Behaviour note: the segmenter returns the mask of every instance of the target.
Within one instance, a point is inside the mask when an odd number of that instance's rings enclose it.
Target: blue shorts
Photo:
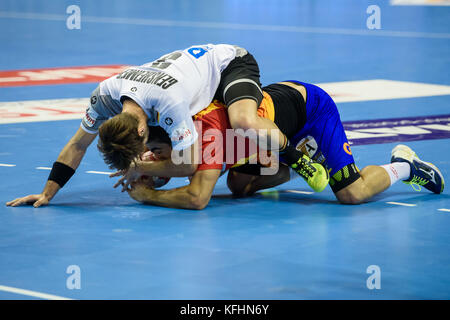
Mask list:
[[[359,178],[359,173],[354,163],[354,159],[336,105],[330,96],[322,89],[314,85],[297,81],[288,80],[291,82],[299,84],[305,87],[307,93],[306,104],[306,122],[302,129],[295,134],[290,139],[290,143],[295,146],[314,160],[324,165],[329,172],[331,177],[330,184],[334,191],[337,192],[333,186],[336,179],[340,180],[347,180],[345,186],[352,183]]]

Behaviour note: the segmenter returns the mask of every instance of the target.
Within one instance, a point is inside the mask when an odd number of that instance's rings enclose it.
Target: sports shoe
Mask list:
[[[291,165],[291,168],[305,180],[314,192],[321,192],[325,189],[329,182],[330,177],[328,172],[321,164],[314,162],[307,156],[303,154],[303,156],[295,163]]]
[[[437,194],[443,193],[444,188],[444,177],[437,168],[433,164],[420,160],[419,158],[413,150],[407,146],[403,145],[398,145],[392,150],[391,157],[391,163],[396,162],[406,162],[410,164],[411,172],[410,177],[403,182],[411,185],[414,190],[420,191],[422,186],[431,191]]]

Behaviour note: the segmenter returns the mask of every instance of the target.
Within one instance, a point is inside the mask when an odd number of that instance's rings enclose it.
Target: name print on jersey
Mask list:
[[[137,82],[157,85],[163,89],[167,89],[173,85],[178,82],[178,80],[167,74],[163,72],[159,71],[149,71],[141,70],[130,68],[121,73],[117,77],[117,79],[124,79]]]

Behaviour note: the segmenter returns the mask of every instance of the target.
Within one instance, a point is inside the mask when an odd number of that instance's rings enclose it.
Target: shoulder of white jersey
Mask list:
[[[89,106],[87,107],[84,115],[81,122],[81,128],[85,131],[89,133],[94,134],[99,130],[96,127],[96,123],[99,116],[99,112],[101,108],[99,108],[100,102],[100,88],[101,84],[99,84],[94,90],[91,94],[89,102]]]
[[[86,110],[85,114],[82,119],[81,124],[81,128],[85,131],[93,134],[97,133],[99,128],[102,123],[111,117],[115,115],[120,113],[122,109],[121,104],[112,97],[108,91],[102,90],[102,86],[100,83],[92,93],[90,98],[89,105]]]

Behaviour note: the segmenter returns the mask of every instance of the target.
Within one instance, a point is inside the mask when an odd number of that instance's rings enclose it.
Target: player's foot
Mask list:
[[[410,164],[411,172],[410,177],[406,180],[404,182],[411,185],[415,191],[420,191],[422,186],[431,191],[437,194],[443,193],[444,187],[444,177],[437,168],[433,164],[420,160],[419,158],[413,150],[407,146],[403,145],[398,145],[392,150],[391,157],[391,162],[405,162]],[[415,186],[419,186],[417,190]]]
[[[312,189],[316,192],[321,192],[325,189],[329,182],[329,174],[327,170],[320,164],[312,161],[310,158],[303,154],[303,156],[295,163],[291,165],[291,168],[305,180]]]

